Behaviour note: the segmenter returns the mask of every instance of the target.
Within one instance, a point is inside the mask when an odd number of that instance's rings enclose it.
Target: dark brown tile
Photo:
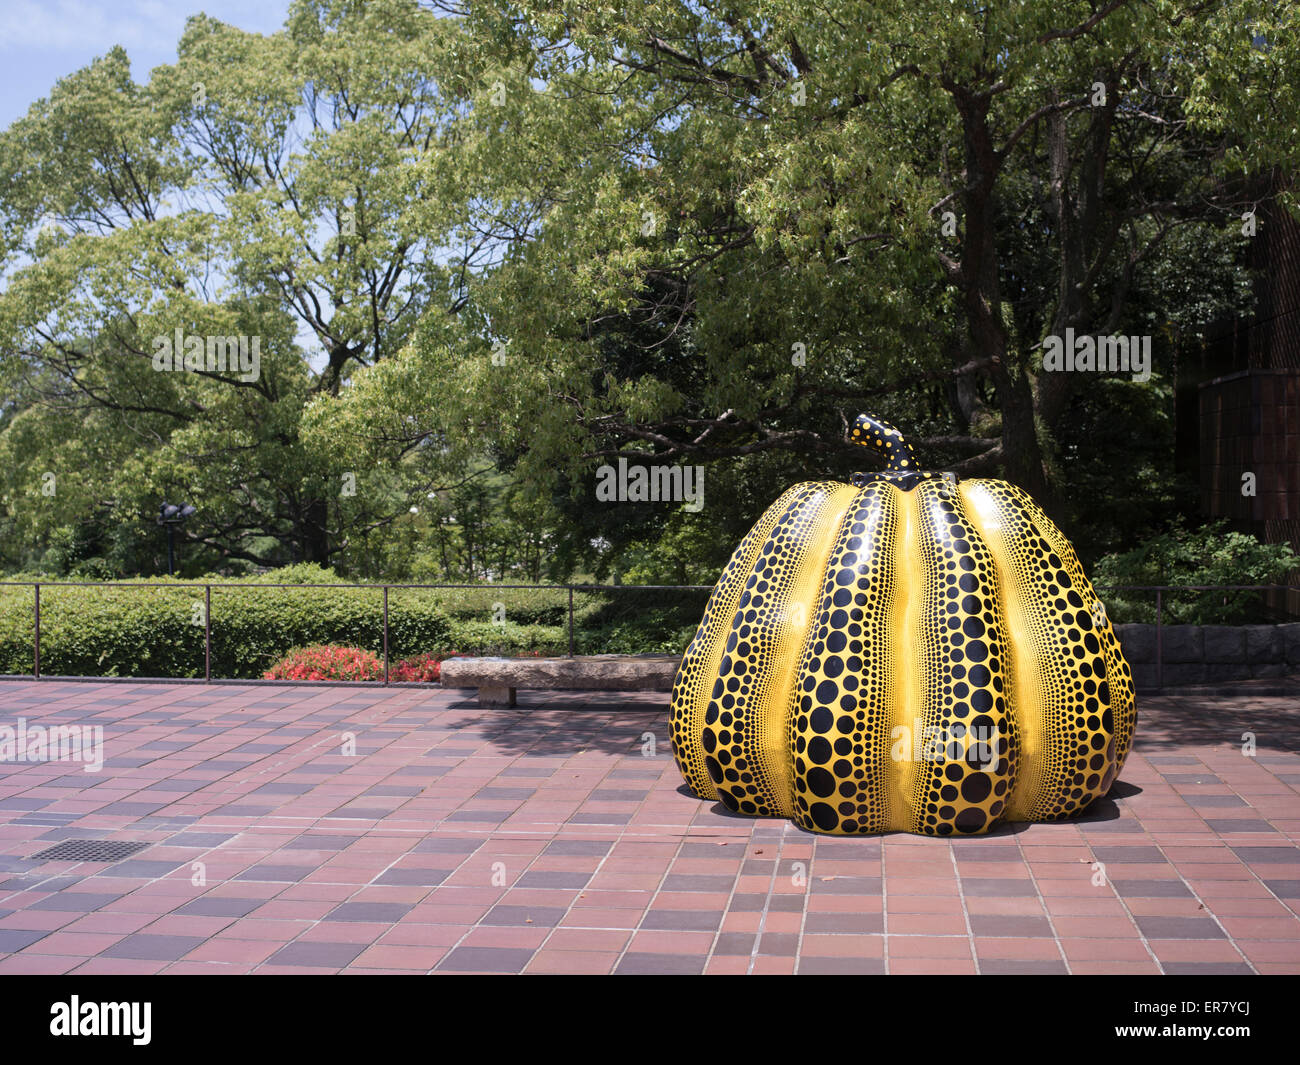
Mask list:
[[[1147,939],[1219,939],[1226,938],[1224,932],[1214,920],[1208,917],[1152,916],[1138,916],[1134,917],[1140,930]]]

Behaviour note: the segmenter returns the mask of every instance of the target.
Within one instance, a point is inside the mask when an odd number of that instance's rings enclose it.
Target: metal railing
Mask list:
[[[222,683],[212,678],[212,590],[262,591],[276,589],[360,589],[382,593],[382,617],[383,685],[390,685],[390,651],[389,600],[390,590],[430,590],[491,592],[517,590],[567,593],[568,657],[575,656],[574,592],[615,593],[626,591],[710,591],[714,585],[497,584],[365,583],[256,583],[176,582],[0,581],[0,587],[28,587],[34,589],[33,679],[125,680],[144,681],[187,681],[195,678],[145,677],[75,677],[41,672],[41,588],[87,588],[125,590],[144,588],[164,588],[173,590],[204,589],[204,683]],[[1107,592],[1147,592],[1155,594],[1156,688],[1163,688],[1163,633],[1164,598],[1166,593],[1196,591],[1300,592],[1300,584],[1259,584],[1255,585],[1097,585],[1093,590]],[[238,683],[258,684],[295,683],[299,682],[240,679]],[[23,679],[27,674],[10,674]]]
[[[34,589],[33,678],[76,679],[187,680],[192,678],[133,677],[129,678],[71,678],[54,674],[42,674],[40,664],[41,624],[41,589],[73,587],[120,590],[144,588],[162,588],[177,591],[202,588],[204,593],[204,682],[211,683],[212,630],[211,605],[212,590],[258,591],[276,589],[359,589],[382,592],[382,634],[383,684],[390,685],[390,649],[389,598],[390,590],[466,590],[488,592],[515,590],[567,592],[567,622],[568,656],[573,658],[575,651],[574,622],[574,593],[583,591],[603,593],[626,591],[710,591],[714,585],[685,585],[507,584],[498,583],[456,584],[403,583],[399,584],[347,583],[256,583],[174,582],[12,581],[0,580],[0,587],[29,587]],[[240,683],[294,683],[246,679]]]

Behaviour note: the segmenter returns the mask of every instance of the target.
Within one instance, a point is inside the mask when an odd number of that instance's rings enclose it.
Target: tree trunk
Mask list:
[[[1047,486],[1035,423],[1034,397],[1025,369],[1012,366],[1008,356],[1007,332],[1003,323],[995,223],[994,191],[1001,164],[987,122],[989,95],[972,93],[963,87],[950,84],[949,88],[962,115],[966,166],[965,180],[961,195],[965,217],[961,263],[955,280],[962,297],[970,338],[976,355],[993,359],[991,373],[1002,415],[1003,461],[1007,478],[1022,487],[1046,507]]]
[[[300,533],[300,554],[303,562],[313,562],[325,567],[330,565],[327,500],[315,499],[308,502],[299,525]]]

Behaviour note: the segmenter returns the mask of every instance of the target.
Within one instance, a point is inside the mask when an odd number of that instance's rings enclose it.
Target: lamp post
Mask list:
[[[174,504],[162,503],[156,523],[166,527],[168,539],[168,570],[169,576],[173,575],[175,558],[174,543],[175,529],[196,512],[196,507],[186,504]]]

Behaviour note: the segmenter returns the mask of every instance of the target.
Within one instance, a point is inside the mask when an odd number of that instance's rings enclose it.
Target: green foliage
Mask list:
[[[1164,375],[1154,374],[1148,382],[1102,378],[1077,391],[1056,439],[1055,457],[1063,490],[1060,518],[1087,569],[1099,555],[1121,552],[1160,533],[1171,516],[1197,511],[1198,489],[1192,478],[1175,474],[1174,388]]]
[[[616,623],[597,629],[581,633],[575,641],[577,654],[683,654],[698,629],[698,621],[685,625],[677,624],[675,618],[657,616],[657,612],[642,621],[628,621]]]
[[[1249,302],[1236,190],[1205,163],[1229,156],[1240,166],[1285,155],[1294,165],[1295,13],[1247,0],[1184,11],[1166,3],[1095,6],[1079,2],[974,7],[937,0],[901,5],[831,4],[813,18],[797,3],[733,4],[726,11],[668,0],[625,5],[520,1],[472,7],[465,44],[485,73],[456,128],[473,198],[460,207],[478,232],[504,233],[505,255],[469,293],[459,332],[417,330],[395,360],[360,372],[351,391],[313,405],[313,432],[335,427],[369,440],[487,436],[526,489],[563,511],[555,557],[647,580],[709,568],[779,490],[730,497],[690,520],[640,504],[592,507],[591,475],[603,461],[702,462],[719,484],[742,464],[769,474],[802,460],[816,477],[853,462],[842,445],[844,418],[864,406],[893,419],[915,437],[926,465],[990,473],[1000,464],[1055,511],[1089,557],[1147,531],[1188,498],[1170,463],[1171,389],[1094,388],[1095,377],[1042,372],[1038,341],[1055,329],[1154,335],[1154,368],[1165,380],[1209,319],[1246,312]],[[1080,405],[1093,425],[1121,426],[1135,405],[1158,432],[1134,450],[1113,427],[1086,446],[1074,426]],[[433,183],[457,165],[434,152],[415,161],[415,184]],[[419,409],[407,382],[446,382],[440,404]],[[1119,471],[1102,513],[1090,509],[1099,470]],[[955,382],[943,376],[980,357],[989,364]],[[1222,72],[1227,54],[1248,78]],[[1254,48],[1246,24],[1270,43]]]
[[[65,675],[195,677],[204,675],[203,588],[140,587],[134,582],[85,588],[43,587],[41,595],[41,672]],[[383,646],[382,596],[379,589],[259,588],[255,582],[212,585],[212,676],[222,678],[255,678],[291,650],[315,644],[339,643],[380,652]],[[449,645],[451,627],[447,616],[431,601],[417,592],[389,605],[390,656],[395,658]],[[7,587],[0,590],[0,673],[31,673],[34,630],[32,589]]]
[[[131,576],[165,568],[165,537],[152,519],[163,500],[199,508],[180,536],[180,572],[229,574],[305,560],[384,580],[561,581],[578,572],[637,581],[710,583],[745,529],[788,483],[861,469],[843,430],[858,409],[870,409],[906,429],[927,466],[1015,476],[1056,513],[1086,559],[1147,535],[1193,502],[1171,463],[1174,366],[1211,319],[1242,314],[1249,305],[1240,223],[1243,174],[1297,169],[1298,7],[1246,0],[1199,5],[1035,0],[1009,5],[831,0],[815,9],[785,0],[729,4],[500,0],[443,17],[415,0],[295,0],[279,33],[252,35],[201,14],[188,20],[173,63],[136,82],[121,47],[55,84],[0,139],[0,569],[78,577]],[[1038,341],[1063,327],[1153,335],[1156,373],[1145,385],[1041,371]],[[706,509],[594,501],[594,471],[616,459],[707,467]],[[179,328],[188,335],[260,337],[261,375],[158,372],[152,353]],[[558,625],[553,609],[465,635],[474,643],[525,641],[508,626]],[[604,640],[636,642],[640,621],[610,621]],[[654,640],[677,641],[687,625],[664,622]]]
[[[1286,583],[1300,566],[1300,558],[1288,544],[1264,544],[1250,535],[1228,531],[1223,520],[1189,530],[1181,521],[1174,521],[1166,532],[1127,552],[1109,555],[1099,560],[1091,574],[1094,586],[1133,585],[1250,585]],[[1163,619],[1165,623],[1197,624],[1241,624],[1274,620],[1258,592],[1168,592],[1163,594]],[[1154,592],[1100,592],[1114,622],[1155,622]]]
[[[548,577],[563,579],[569,572],[556,573],[550,551],[556,517],[542,502],[528,500],[518,484],[483,459],[470,464],[473,472],[458,484],[426,494],[410,512],[388,528],[356,538],[340,553],[338,564],[356,572],[414,582],[499,582],[538,583]]]
[[[165,546],[152,519],[162,501],[193,503],[199,510],[182,533],[182,572],[340,558],[352,541],[399,520],[414,500],[456,474],[473,444],[414,449],[402,460],[362,463],[344,431],[324,445],[301,439],[298,425],[313,395],[337,393],[357,367],[385,359],[404,345],[420,322],[430,331],[459,299],[466,264],[446,252],[451,217],[413,195],[406,178],[415,154],[439,151],[465,69],[456,52],[459,24],[422,10],[411,0],[341,3],[295,2],[282,32],[259,37],[199,14],[187,22],[175,65],[158,67],[139,85],[120,46],[60,82],[0,137],[0,217],[5,223],[0,314],[0,564],[75,575],[82,560],[103,558],[99,570],[121,575],[159,571]],[[162,372],[154,356],[178,331],[186,337],[246,337],[261,343],[259,371]]]
[[[41,672],[53,675],[192,678],[204,675],[203,589],[161,578],[156,589],[133,581],[85,588],[41,586]],[[257,678],[291,652],[316,645],[341,645],[383,655],[382,589],[327,586],[344,582],[331,572],[309,563],[238,581],[212,583],[212,676],[231,679]],[[564,654],[568,651],[567,591],[490,589],[391,589],[389,599],[389,661],[425,654]],[[694,633],[706,594],[627,591],[575,594],[575,649],[580,653],[682,653]],[[34,600],[32,588],[0,587],[0,673],[23,674],[32,672]],[[324,584],[328,587],[265,587],[269,584]]]

